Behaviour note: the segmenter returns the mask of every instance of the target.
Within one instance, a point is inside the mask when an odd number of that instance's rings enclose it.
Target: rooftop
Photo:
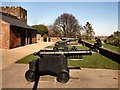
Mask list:
[[[16,18],[16,17],[3,13],[0,12],[0,19],[1,19],[13,26],[21,27],[24,28],[31,29],[36,30],[34,29],[30,26],[25,23],[27,22],[23,22]]]

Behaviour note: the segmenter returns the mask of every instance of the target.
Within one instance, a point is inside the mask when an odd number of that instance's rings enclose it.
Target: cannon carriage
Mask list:
[[[68,40],[62,41],[56,43],[53,49],[54,50],[41,50],[33,54],[38,56],[40,57],[36,59],[29,63],[29,70],[25,72],[25,77],[27,80],[28,81],[32,82],[36,80],[39,77],[43,75],[51,75],[57,77],[57,81],[61,83],[67,83],[70,78],[68,64],[68,60],[69,58],[73,58],[74,59],[76,57],[81,58],[81,56],[86,55],[92,55],[92,51],[90,50],[79,50],[75,47],[73,46],[71,50],[68,49],[68,45],[67,42],[75,41],[79,39],[72,39]],[[59,47],[63,47],[63,49],[59,49]]]
[[[70,77],[69,76],[68,60],[69,57],[72,57],[73,58],[77,56],[86,55],[91,55],[92,53],[92,52],[88,50],[74,51],[70,51],[54,50],[40,50],[40,51],[34,54],[35,55],[39,56],[41,58],[38,58],[29,63],[29,69],[26,73],[25,76],[27,80],[31,82],[34,81],[35,81],[36,78],[43,75],[50,75],[55,76],[57,77],[57,81],[63,83],[69,82],[68,81]]]
[[[70,50],[68,48],[68,46],[70,43],[71,42],[79,40],[76,38],[62,38],[62,41],[60,41],[56,42],[53,48],[53,50],[58,50],[62,49],[62,50],[66,51]],[[75,48],[76,49],[75,45],[73,48],[74,49]]]

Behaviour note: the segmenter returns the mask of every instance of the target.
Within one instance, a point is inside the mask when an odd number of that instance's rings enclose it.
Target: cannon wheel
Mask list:
[[[68,51],[68,47],[64,47],[64,51]]]
[[[68,74],[70,72],[69,68],[67,68]]]
[[[54,47],[53,50],[58,50],[58,48],[56,47]]]
[[[36,77],[35,76],[35,72],[31,71],[33,70],[29,70],[25,73],[25,77],[27,81],[31,82],[35,81]]]
[[[66,72],[62,72],[58,74],[57,77],[57,81],[63,83],[64,83],[68,82],[69,78],[70,78],[68,73]]]

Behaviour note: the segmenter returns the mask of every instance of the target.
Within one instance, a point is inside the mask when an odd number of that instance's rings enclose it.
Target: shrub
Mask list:
[[[43,38],[44,42],[47,42],[47,35],[45,34],[44,33]]]
[[[120,44],[120,32],[118,30],[117,32],[113,32],[115,33],[111,35],[104,40],[104,43],[109,44],[116,46],[119,46]]]

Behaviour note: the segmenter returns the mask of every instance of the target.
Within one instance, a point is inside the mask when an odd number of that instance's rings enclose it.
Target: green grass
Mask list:
[[[114,52],[118,52],[117,53],[120,51],[120,47],[119,46],[115,46],[108,44],[103,44],[103,47],[110,50]]]
[[[28,64],[29,62],[36,58],[37,58],[39,57],[32,54],[29,55],[15,62],[16,63]]]
[[[32,62],[32,59],[36,58],[40,58],[37,56],[33,56],[35,55],[31,54],[17,61],[16,63],[21,63],[28,64],[31,60]],[[90,49],[89,48],[85,46],[77,46],[76,45],[77,49],[81,50],[85,49],[84,50],[88,49],[86,50]],[[54,46],[55,45],[51,45],[47,47],[45,48],[53,48]],[[68,48],[71,49],[73,47],[69,45]]]
[[[120,71],[120,65],[119,64],[115,62],[110,59],[107,58],[103,56],[98,53],[95,53],[91,56],[85,56],[84,55],[83,60],[79,60],[73,61],[74,60],[69,60],[69,62],[68,62],[70,66],[79,66],[83,68],[96,68],[105,69],[109,69],[118,70],[119,69]]]
[[[85,46],[76,46],[77,49],[81,50],[85,49],[89,50],[89,48]],[[51,48],[51,50],[54,46],[55,45],[51,45],[46,47],[47,48]],[[71,49],[73,47],[70,45],[68,45],[68,48]],[[74,45],[73,44],[73,46],[74,46]]]
[[[51,46],[47,46],[46,48],[53,48],[55,46],[53,45],[49,45]]]
[[[103,47],[117,53],[120,53],[120,46],[118,47],[119,46],[115,46],[108,44],[103,44]],[[86,40],[84,41],[91,43],[89,44],[94,44],[95,41],[93,40]],[[88,48],[84,46],[85,47],[79,46],[76,47],[79,49],[88,49]],[[54,46],[55,45],[51,45],[47,47],[45,48],[53,48]],[[69,44],[69,49],[72,48]]]
[[[75,47],[79,50],[87,50],[85,49],[89,50],[89,48],[85,46],[77,46]],[[70,45],[67,47],[70,49],[73,47]]]
[[[109,69],[118,70],[119,69],[120,71],[120,65],[119,64],[115,62],[110,59],[107,58],[103,56],[98,53],[94,53],[93,55],[89,56],[85,56],[84,55],[83,60],[75,60],[77,61],[72,60],[68,60],[68,64],[69,66],[73,66],[77,67],[78,66],[84,68],[94,68]],[[20,63],[27,64],[31,61],[36,58],[37,58],[39,57],[32,55],[34,54],[32,54],[28,55],[27,57],[25,57],[15,63]]]
[[[103,47],[117,53],[120,53],[120,46],[115,46],[108,44],[103,44]],[[93,40],[86,40],[84,41],[91,43],[89,44],[94,44],[95,41]]]
[[[95,40],[83,40],[91,44],[94,44]]]
[[[68,65],[71,66],[79,67],[84,68],[94,68],[107,69],[120,70],[120,64],[117,63],[113,61],[112,60],[105,57],[98,53],[94,53],[90,56],[83,56],[83,60],[75,60],[77,61],[73,60],[68,60]],[[26,57],[25,57],[15,63],[22,63],[27,64],[31,61],[36,58],[38,58],[38,56],[33,56],[35,55],[31,54],[29,55]],[[102,45],[106,48],[108,48],[112,50],[117,51],[118,49],[119,48],[111,45],[104,44]],[[82,46],[77,46],[76,45],[77,49],[81,50],[86,49],[90,49],[88,47]],[[51,45],[47,47],[45,48],[53,48],[54,46],[55,45]],[[69,49],[70,49],[73,47],[69,45],[69,47],[68,45]],[[91,43],[93,42],[92,40]]]
[[[75,60],[77,61],[72,60],[68,60],[68,64],[69,66],[73,66],[78,67],[76,66],[83,68],[94,68],[107,69],[120,70],[120,65],[117,63],[113,61],[112,60],[105,57],[98,53],[94,53],[90,56],[83,56],[83,60]],[[38,56],[33,56],[35,55],[31,54],[29,55],[26,57],[25,57],[15,63],[22,63],[27,64],[31,61],[36,58],[38,58]],[[117,50],[117,48],[111,45],[103,44],[103,46],[108,48],[108,47],[113,50],[115,50],[113,51]],[[86,49],[90,49],[88,47],[82,46],[77,46],[76,45],[77,49],[81,50]],[[47,47],[45,48],[53,48],[54,46],[55,45],[51,45]],[[69,45],[69,47],[68,45],[69,49],[73,47]]]

